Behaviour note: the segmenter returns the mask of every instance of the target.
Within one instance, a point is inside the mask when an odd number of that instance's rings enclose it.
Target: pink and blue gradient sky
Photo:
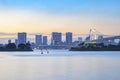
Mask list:
[[[89,29],[92,27],[96,28],[98,30],[104,34],[120,34],[120,4],[119,6],[120,0],[0,0],[0,32],[9,33],[25,32],[32,33],[50,33],[55,31],[56,32],[62,32],[64,33],[69,31],[70,32],[76,33],[87,34],[89,33]]]

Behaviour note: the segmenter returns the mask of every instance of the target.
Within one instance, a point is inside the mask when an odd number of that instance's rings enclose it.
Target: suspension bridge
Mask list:
[[[104,43],[106,45],[113,44],[114,45],[118,45],[116,44],[120,43],[120,35],[109,36],[108,34],[108,36],[103,34],[95,29],[93,28],[91,28],[89,34],[89,39],[90,37],[89,41],[84,41],[87,43]]]

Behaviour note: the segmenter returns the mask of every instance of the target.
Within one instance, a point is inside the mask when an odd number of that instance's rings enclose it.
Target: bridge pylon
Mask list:
[[[95,40],[97,40],[100,35],[103,35],[94,28],[91,28],[89,33],[90,37],[90,41]]]

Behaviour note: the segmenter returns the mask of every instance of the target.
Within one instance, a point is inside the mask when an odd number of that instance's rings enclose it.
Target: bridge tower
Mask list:
[[[90,37],[90,41],[99,39],[99,37],[102,38],[103,34],[95,29],[96,28],[91,28],[89,33]]]
[[[90,36],[90,41],[95,40],[98,38],[96,29],[92,28],[90,30],[90,34],[89,32]]]

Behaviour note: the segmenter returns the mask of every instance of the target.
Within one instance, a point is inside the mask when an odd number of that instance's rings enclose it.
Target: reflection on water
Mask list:
[[[41,51],[27,52],[0,52],[0,80],[120,80],[120,75],[119,77],[120,69],[120,52],[71,52],[64,50],[51,50],[48,55],[44,50],[44,54],[42,56],[40,52]]]

